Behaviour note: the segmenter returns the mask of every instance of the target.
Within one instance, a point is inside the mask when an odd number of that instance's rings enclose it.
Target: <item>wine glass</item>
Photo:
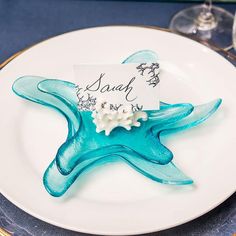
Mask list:
[[[219,7],[212,6],[212,0],[205,0],[204,4],[200,5],[196,5],[183,10],[177,13],[172,19],[170,23],[170,29],[173,31],[188,35],[193,36],[202,40],[206,41],[226,50],[229,50],[232,46],[232,36],[233,20],[234,18],[232,14],[224,9]]]

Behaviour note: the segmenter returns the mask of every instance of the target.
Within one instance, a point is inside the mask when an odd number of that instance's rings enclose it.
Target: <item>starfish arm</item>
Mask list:
[[[162,184],[181,185],[191,184],[194,182],[182,172],[175,166],[173,162],[169,162],[169,163],[165,165],[161,165],[156,163],[151,162],[145,159],[141,158],[137,155],[123,153],[119,155],[121,159],[128,163],[129,165],[142,174],[151,179],[157,182],[164,183]]]
[[[67,104],[74,109],[76,108],[76,113],[77,111],[77,99],[78,101],[76,94],[76,85],[73,83],[66,81],[54,79],[46,79],[46,78],[38,84],[38,89],[43,92],[53,95],[59,99],[63,99],[64,103],[66,101]]]
[[[152,63],[157,62],[158,58],[157,54],[153,51],[149,50],[143,50],[139,51],[131,55],[122,62],[122,64],[133,63]]]
[[[88,138],[86,134],[85,127],[81,119],[80,111],[77,108],[77,100],[75,86],[74,84],[66,81],[54,80],[45,80],[38,84],[38,88],[43,92],[54,96],[58,99],[71,111],[70,115],[70,119],[72,123],[74,128],[76,131],[73,136],[69,137],[60,147],[57,152],[55,160],[61,173],[65,175],[69,173],[73,169],[65,169],[64,166],[70,166],[77,161],[77,159],[89,150],[97,148],[90,142],[88,142]]]
[[[157,125],[152,128],[154,129],[152,129],[154,133],[161,133],[163,132],[165,134],[169,133],[183,130],[191,128],[196,126],[200,124],[206,120],[213,114],[214,114],[221,104],[222,100],[221,99],[217,99],[208,103],[196,106],[194,108],[191,114],[188,116],[174,123],[168,124],[166,126],[162,126],[162,127]]]
[[[78,177],[90,170],[98,166],[108,163],[118,161],[123,161],[142,174],[151,179],[158,182],[166,184],[177,185],[182,185],[191,184],[194,182],[184,174],[171,162],[166,165],[159,165],[148,161],[142,158],[138,155],[123,153],[116,154],[100,157],[95,157],[84,161],[78,164],[74,170],[68,175],[63,175],[59,172],[56,163],[52,162],[45,172],[43,180],[45,187],[50,194],[56,197],[62,196],[70,187]]]
[[[94,158],[94,156],[101,157],[105,155],[109,155],[124,150],[128,152],[131,150],[126,148],[121,146],[122,145],[109,145],[105,146],[101,143],[95,142],[89,142],[89,136],[84,137],[84,135],[80,133],[80,135],[76,136],[77,137],[71,139],[66,142],[59,148],[55,158],[57,165],[58,168],[61,173],[61,174],[66,175],[70,174],[79,164],[87,160]]]
[[[80,113],[77,107],[77,100],[75,90],[75,85],[69,82],[57,80],[43,80],[37,87],[43,92],[54,96],[62,102],[71,112],[70,119],[73,124],[76,131],[73,136],[69,137],[59,148],[57,152],[55,160],[57,164],[58,168],[63,175],[69,174],[72,170],[77,164],[77,159],[78,159],[90,150],[98,148],[93,145],[94,143],[88,141],[88,137],[86,134],[84,123],[82,122]]]
[[[57,165],[55,161],[52,162],[46,170],[43,177],[43,182],[46,189],[51,195],[55,197],[59,197],[63,195],[70,187],[79,176],[85,172],[100,165],[104,164],[108,162],[112,162],[112,159],[105,159],[104,157],[100,157],[100,158],[89,159],[83,162],[82,162],[78,165],[76,167],[70,174],[66,175],[62,175],[59,171]]]
[[[157,124],[159,125],[173,123],[177,122],[177,121],[182,119],[190,114],[193,110],[193,106],[190,104],[180,103],[182,104],[165,105],[167,106],[162,107],[162,109],[158,110],[150,110],[146,111],[148,116],[149,123],[151,126],[155,126]]]
[[[12,87],[14,93],[21,97],[39,104],[52,108],[57,111],[65,117],[67,121],[68,125],[68,134],[67,138],[69,138],[75,134],[76,130],[74,127],[74,123],[71,118],[72,114],[70,109],[65,104],[65,103],[58,99],[56,97],[46,93],[41,92],[38,88],[38,84],[46,79],[44,77],[34,76],[23,76],[25,77],[21,77],[15,81]]]

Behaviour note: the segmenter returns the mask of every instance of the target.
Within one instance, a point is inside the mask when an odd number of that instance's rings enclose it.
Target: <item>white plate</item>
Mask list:
[[[235,124],[236,120],[236,72],[234,67],[227,61],[211,50],[189,39],[169,33],[155,30],[135,27],[103,27],[77,31],[56,37],[39,44],[26,51],[11,62],[0,72],[0,105],[1,109],[0,126],[1,163],[0,180],[1,191],[8,199],[27,212],[43,220],[65,228],[88,233],[116,235],[121,234],[125,235],[143,233],[161,230],[187,222],[207,212],[218,205],[234,192],[236,175],[235,168],[236,160],[235,156],[236,138]],[[162,74],[161,99],[168,102],[191,102],[197,104],[206,102],[219,97],[223,98],[223,104],[219,111],[204,124],[198,127],[171,137],[165,141],[175,155],[174,162],[188,175],[195,181],[195,186],[181,187],[163,185],[146,178],[124,164],[113,164],[99,168],[78,180],[63,198],[53,198],[45,190],[42,183],[42,176],[45,169],[54,157],[58,147],[65,139],[67,130],[65,121],[56,113],[48,109],[19,98],[11,90],[12,83],[18,77],[25,75],[39,75],[47,77],[73,81],[73,74],[72,65],[82,63],[119,63],[130,54],[142,49],[151,49],[158,53],[160,59],[169,62],[166,72]]]

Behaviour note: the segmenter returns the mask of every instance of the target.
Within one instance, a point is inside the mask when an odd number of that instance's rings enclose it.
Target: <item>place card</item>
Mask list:
[[[75,65],[74,68],[76,88],[76,92],[78,100],[78,108],[81,110],[93,110],[95,105],[98,100],[103,100],[110,103],[112,107],[111,108],[115,110],[119,108],[120,106],[130,104],[132,105],[133,110],[146,110],[159,109],[160,95],[160,80],[159,75],[160,71],[158,63],[135,63],[133,64],[123,64],[91,65],[85,64]]]

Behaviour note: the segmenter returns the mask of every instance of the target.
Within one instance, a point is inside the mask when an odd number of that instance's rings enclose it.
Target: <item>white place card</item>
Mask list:
[[[159,109],[160,96],[159,93],[160,82],[159,75],[159,63],[140,63],[138,64],[123,64],[101,65],[94,65],[82,64],[74,66],[75,82],[77,86],[78,108],[82,110],[93,110],[93,107],[98,99],[103,100],[111,104],[115,110],[122,105],[131,104],[134,110],[144,110]]]

